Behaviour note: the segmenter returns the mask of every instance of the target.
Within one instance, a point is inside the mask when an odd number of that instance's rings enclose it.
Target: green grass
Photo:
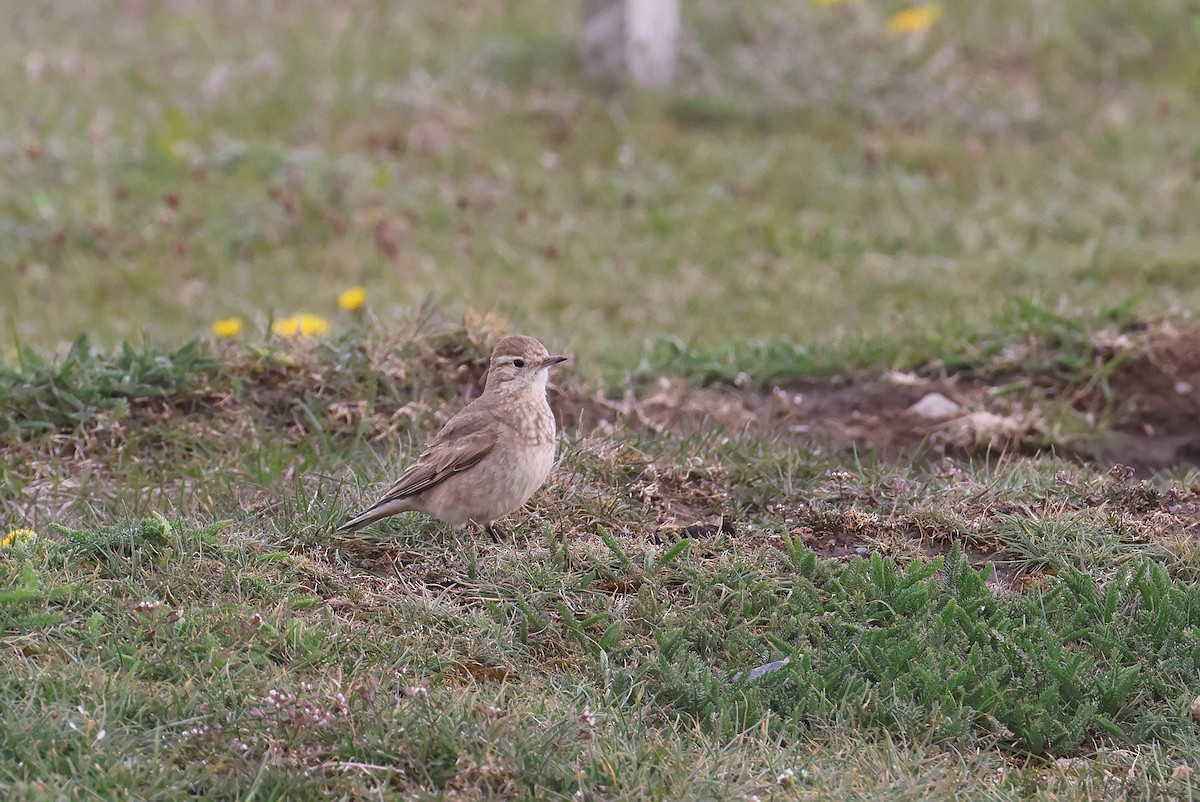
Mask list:
[[[1195,759],[1197,744],[1187,707],[1195,690],[1195,588],[1173,568],[1144,560],[1090,576],[1066,566],[1037,589],[1017,596],[990,590],[957,550],[942,562],[855,558],[845,567],[823,561],[787,532],[784,517],[734,505],[739,534],[653,545],[654,529],[636,505],[617,513],[625,534],[573,526],[588,492],[557,483],[561,517],[524,522],[513,545],[458,544],[435,528],[408,529],[393,543],[331,545],[295,509],[307,496],[283,489],[269,526],[236,521],[199,527],[160,518],[73,530],[21,544],[7,551],[1,600],[10,659],[2,783],[11,797],[84,787],[103,794],[136,787],[142,796],[318,798],[323,794],[437,794],[466,789],[511,798],[592,794],[618,798],[739,797],[796,770],[788,784],[815,794],[873,787],[872,752],[882,746],[891,752],[891,782],[915,795],[935,793],[955,765],[1003,767],[992,793],[1012,797],[1062,769],[1064,790],[1085,777],[1080,794],[1101,781],[1102,768],[1134,752],[1144,758],[1120,783],[1122,789],[1170,787],[1173,765]],[[731,682],[733,674],[784,653],[794,664],[755,683]],[[1067,770],[1042,763],[1035,754],[1088,757]],[[575,459],[572,470],[601,469],[589,454]]]
[[[670,705],[702,721],[710,720],[727,737],[777,716],[779,730],[799,738],[808,737],[811,726],[833,720],[867,730],[884,730],[917,742],[972,745],[982,739],[1036,754],[1070,754],[1099,740],[1132,747],[1166,738],[1192,726],[1186,709],[1200,656],[1187,636],[1200,609],[1191,583],[1172,583],[1165,569],[1145,562],[1105,583],[1069,567],[1050,590],[1015,599],[986,590],[988,572],[971,569],[961,551],[953,551],[946,561],[920,562],[903,571],[877,554],[832,573],[808,549],[791,547],[801,578],[797,583],[768,583],[790,596],[784,605],[754,599],[755,577],[742,580],[743,598],[728,606],[736,613],[722,621],[717,633],[767,632],[766,641],[792,659],[790,665],[749,687],[730,688],[686,647],[700,641],[705,652],[715,646],[698,635],[665,634],[661,669]]]
[[[0,796],[6,799],[1074,799],[1193,799],[1200,744],[1196,721],[1200,484],[1185,463],[1139,477],[1105,459],[1108,436],[1186,438],[1194,337],[1169,340],[1192,323],[1199,300],[1195,4],[946,2],[944,19],[923,37],[890,40],[883,29],[897,2],[686,3],[678,85],[646,93],[585,79],[576,63],[577,3],[141,4],[106,0],[97,4],[27,3],[8,10],[0,41],[0,531],[35,529],[0,550]],[[574,357],[553,396],[566,424],[558,470],[497,543],[412,514],[339,540],[329,533],[388,483],[481,381],[490,341],[504,329],[527,330]],[[936,436],[889,457],[833,445],[903,386],[893,380],[969,394],[968,407],[1036,422],[1010,443],[960,443],[938,458]],[[848,401],[826,429],[794,426],[795,398],[863,381],[885,390]],[[294,341],[269,335],[272,320],[305,310],[329,319],[329,335]],[[355,284],[370,291],[366,310],[337,310],[337,293]],[[248,325],[234,341],[209,337],[210,322],[235,315]],[[1138,389],[1176,404],[1138,417],[1129,406]],[[742,405],[746,426],[719,426],[721,402]]]
[[[850,346],[832,347],[827,344],[801,345],[781,338],[753,341],[734,336],[715,346],[696,346],[671,337],[654,340],[632,375],[648,379],[665,373],[682,376],[696,383],[767,384],[804,376],[837,374],[848,370],[889,366],[904,370],[946,371],[950,373],[998,378],[1006,374],[1019,375],[1035,381],[1074,385],[1094,380],[1100,372],[1095,364],[1097,332],[1119,332],[1147,327],[1147,322],[1136,317],[1137,299],[1131,297],[1113,307],[1084,315],[1061,315],[1020,296],[1007,307],[997,311],[987,327],[972,332],[928,330],[907,338],[865,338]]]
[[[1151,317],[1196,306],[1195,220],[1200,202],[1191,134],[1199,123],[1188,89],[1195,53],[1194,11],[1181,2],[1144,9],[1074,0],[1049,8],[1009,2],[953,3],[922,45],[888,39],[881,30],[892,5],[860,2],[825,10],[805,3],[689,4],[679,87],[660,96],[604,90],[580,76],[571,50],[577,10],[539,1],[457,11],[434,4],[293,4],[286,9],[131,6],[120,3],[22,6],[0,37],[0,57],[11,67],[1,85],[0,154],[0,258],[16,278],[0,301],[0,337],[52,349],[86,331],[106,344],[147,332],[158,342],[185,342],[232,313],[262,326],[271,315],[307,310],[332,316],[338,291],[365,283],[374,312],[387,323],[431,296],[452,314],[493,313],[572,348],[593,376],[604,361],[628,368],[660,336],[706,349],[726,349],[731,338],[853,350],[865,341],[919,342],[936,331],[951,339],[985,330],[1019,296],[1055,314],[1095,314],[1137,295]],[[80,37],[100,24],[112,34],[101,44]]]
[[[940,798],[950,789],[997,799],[1051,792],[1065,798],[1188,792],[1177,769],[1200,759],[1189,703],[1199,694],[1194,638],[1200,558],[1187,531],[1198,499],[1190,474],[1144,482],[1047,457],[929,468],[873,461],[758,433],[658,433],[615,419],[613,432],[575,428],[559,470],[533,506],[511,520],[499,545],[412,515],[338,541],[328,533],[388,477],[452,405],[481,353],[461,332],[396,341],[350,338],[277,350],[190,346],[170,355],[132,348],[10,367],[24,409],[47,425],[10,424],[4,436],[11,527],[32,523],[39,534],[0,551],[0,613],[10,670],[1,689],[0,786],[8,797],[35,799],[79,791],[158,798],[420,797],[740,799],[748,795]],[[737,675],[785,656],[790,664],[751,682]],[[373,393],[379,405],[350,415],[336,404]],[[31,386],[61,387],[71,393],[30,393]],[[133,378],[114,385],[115,365]]]

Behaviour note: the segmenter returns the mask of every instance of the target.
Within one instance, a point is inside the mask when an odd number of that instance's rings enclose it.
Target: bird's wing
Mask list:
[[[426,450],[400,477],[375,506],[398,500],[430,488],[450,476],[472,467],[492,451],[496,443],[496,431],[489,413],[484,410],[472,409],[469,405],[447,423],[432,440]]]

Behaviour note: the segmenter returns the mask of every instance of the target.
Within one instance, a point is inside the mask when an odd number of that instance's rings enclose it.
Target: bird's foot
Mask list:
[[[494,524],[487,524],[483,527],[485,532],[489,535],[494,542],[499,543],[501,539],[501,534],[502,534]]]

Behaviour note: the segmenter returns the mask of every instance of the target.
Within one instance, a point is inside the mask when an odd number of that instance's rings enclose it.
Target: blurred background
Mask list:
[[[239,337],[262,338],[274,318],[311,312],[337,330],[363,315],[337,306],[343,291],[363,287],[366,313],[385,326],[424,307],[474,322],[503,319],[591,362],[634,363],[656,337],[707,347],[738,340],[812,343],[841,348],[938,332],[948,337],[989,327],[1021,298],[1059,314],[1093,314],[1128,302],[1147,314],[1187,314],[1200,296],[1200,2],[1079,0],[965,0],[914,6],[890,0],[683,0],[673,82],[655,89],[585,73],[579,52],[584,23],[581,2],[393,0],[7,2],[0,39],[0,350],[23,344],[52,351],[84,332],[101,344],[144,336],[169,344],[212,335],[215,320],[243,320]]]

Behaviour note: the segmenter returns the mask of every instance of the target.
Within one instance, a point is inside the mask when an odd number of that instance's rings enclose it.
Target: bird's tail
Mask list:
[[[348,534],[356,531],[377,521],[401,512],[411,511],[412,507],[404,500],[386,500],[372,506],[355,517],[346,522],[334,531],[334,535]]]

